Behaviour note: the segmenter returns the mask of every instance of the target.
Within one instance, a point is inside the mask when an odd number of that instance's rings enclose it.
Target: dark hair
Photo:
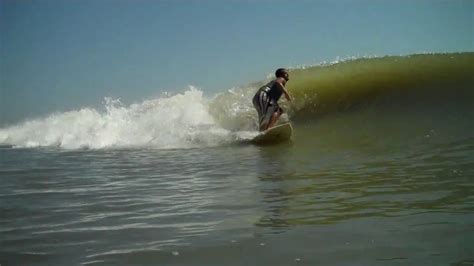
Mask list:
[[[277,78],[280,77],[284,77],[284,74],[288,72],[285,68],[280,68],[276,70],[275,75]]]

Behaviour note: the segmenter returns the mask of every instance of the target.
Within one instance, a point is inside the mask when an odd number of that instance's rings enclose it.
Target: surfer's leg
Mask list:
[[[271,122],[273,113],[272,114],[271,110],[267,110],[267,112],[263,115],[261,120],[260,121],[260,131],[263,131],[269,128],[270,122]]]
[[[271,118],[272,112],[273,112],[271,108],[270,100],[268,96],[264,91],[260,91],[254,96],[253,103],[254,106],[257,110],[258,114],[258,118],[259,130],[262,131],[268,128],[268,124]]]
[[[261,126],[261,130],[265,130],[270,128],[274,126],[283,112],[281,108],[278,105],[274,104],[270,104],[267,111],[267,115],[266,118],[268,118],[263,121],[267,122],[265,124]]]
[[[273,127],[275,125],[282,113],[283,112],[277,111],[273,113],[271,117],[270,122],[268,124],[267,129]]]

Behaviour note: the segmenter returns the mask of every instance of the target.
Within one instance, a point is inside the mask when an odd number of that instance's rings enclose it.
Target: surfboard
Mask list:
[[[278,125],[262,132],[254,138],[252,139],[252,143],[259,145],[263,145],[281,143],[279,142],[289,141],[291,137],[293,129],[290,123],[283,123],[285,124]]]

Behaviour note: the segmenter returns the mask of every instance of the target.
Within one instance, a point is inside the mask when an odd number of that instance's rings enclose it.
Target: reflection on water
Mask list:
[[[373,244],[373,239],[395,238],[396,244],[405,245],[410,234],[419,234],[422,239],[425,232],[439,234],[428,243],[436,243],[442,239],[440,235],[462,228],[450,242],[454,250],[463,241],[472,244],[471,238],[460,239],[474,210],[474,167],[473,162],[474,138],[448,143],[429,143],[400,152],[371,147],[327,150],[315,148],[309,141],[263,147],[247,146],[165,151],[147,150],[76,151],[13,149],[2,150],[0,200],[1,221],[0,236],[0,263],[11,264],[75,264],[97,262],[113,264],[132,258],[140,263],[145,256],[151,264],[163,261],[168,265],[193,265],[196,256],[206,261],[209,254],[216,257],[215,262],[204,265],[230,265],[222,262],[226,254],[230,254],[232,265],[265,265],[256,261],[275,261],[275,253],[268,250],[266,257],[259,257],[259,250],[271,244],[259,239],[281,238],[274,241],[282,244],[279,250],[293,253],[314,254],[315,250],[307,249],[302,243],[309,240],[323,256],[344,248],[347,243],[370,237],[363,245],[370,246],[382,261],[400,257],[390,248]],[[392,235],[394,223],[410,230],[408,234]],[[352,226],[366,238],[354,236],[348,241],[346,232],[352,232]],[[249,262],[235,259],[244,258],[242,249],[248,251],[255,260]],[[458,261],[466,256],[444,256],[444,261]],[[307,232],[318,232],[319,238],[304,238]],[[321,246],[329,235],[332,240],[325,251]],[[385,219],[374,232],[369,229],[381,219]],[[350,252],[361,254],[361,250],[351,248]],[[373,262],[373,257],[364,257],[368,262]],[[409,222],[399,219],[411,216]],[[187,259],[174,261],[175,257]],[[462,254],[469,253],[466,247]],[[240,246],[236,251],[232,245]]]
[[[266,214],[256,222],[257,226],[273,229],[279,233],[283,228],[298,225],[332,224],[357,218],[376,217],[396,217],[428,212],[467,213],[472,212],[474,207],[474,173],[473,138],[460,142],[440,145],[428,149],[421,147],[405,154],[357,154],[357,159],[351,161],[349,156],[340,155],[346,160],[329,168],[321,162],[320,167],[311,173],[304,173],[303,168],[297,173],[294,168],[295,156],[289,146],[274,147],[260,150],[260,163],[266,167],[259,167],[258,177],[261,182],[260,189]],[[300,161],[305,159],[307,164],[318,165],[318,157],[308,157],[300,160],[299,165],[305,165]]]

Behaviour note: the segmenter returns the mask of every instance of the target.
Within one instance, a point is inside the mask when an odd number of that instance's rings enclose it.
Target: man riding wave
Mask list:
[[[258,113],[259,121],[259,130],[264,131],[274,126],[278,120],[278,119],[283,113],[283,109],[278,105],[278,101],[283,93],[286,99],[290,102],[292,102],[292,98],[285,87],[286,84],[289,80],[289,74],[287,70],[283,68],[278,68],[275,73],[276,78],[268,83],[264,86],[259,89],[253,98],[253,104],[256,109]]]

